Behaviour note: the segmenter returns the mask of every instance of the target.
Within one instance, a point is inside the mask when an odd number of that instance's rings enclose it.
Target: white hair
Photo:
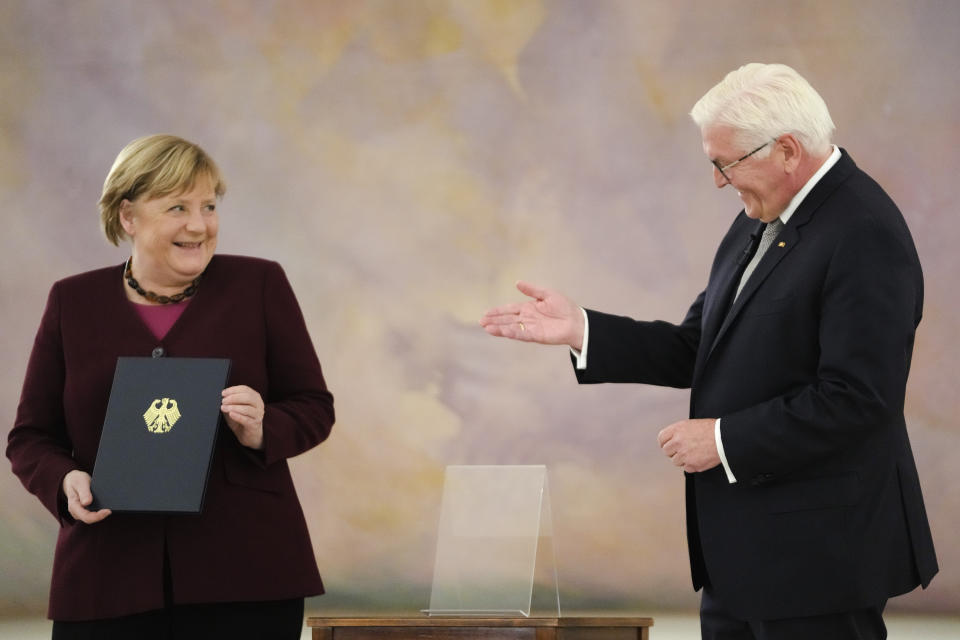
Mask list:
[[[735,130],[738,142],[746,149],[755,147],[789,133],[794,135],[808,152],[817,156],[829,152],[835,127],[824,100],[808,82],[791,67],[781,64],[749,63],[727,74],[724,79],[708,91],[692,108],[690,116],[701,129],[716,126],[728,126]]]

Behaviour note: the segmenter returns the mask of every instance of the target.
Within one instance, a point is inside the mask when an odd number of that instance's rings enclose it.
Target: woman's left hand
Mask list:
[[[263,429],[262,422],[265,410],[263,399],[257,391],[245,385],[239,385],[223,389],[221,410],[228,426],[233,432],[241,444],[252,449],[259,450],[263,448]]]

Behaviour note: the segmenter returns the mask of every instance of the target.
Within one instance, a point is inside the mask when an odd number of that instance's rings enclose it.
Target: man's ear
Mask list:
[[[784,169],[784,173],[789,174],[794,172],[800,164],[805,152],[798,139],[792,134],[784,134],[778,138],[776,143],[783,155]]]

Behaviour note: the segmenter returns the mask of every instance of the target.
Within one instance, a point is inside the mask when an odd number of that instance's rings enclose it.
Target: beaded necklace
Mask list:
[[[150,291],[144,290],[132,274],[132,257],[126,261],[124,273],[124,278],[127,284],[140,295],[151,302],[159,304],[168,304],[180,302],[185,299],[193,296],[196,292],[203,274],[198,275],[186,289],[179,293],[169,296],[156,294]]]

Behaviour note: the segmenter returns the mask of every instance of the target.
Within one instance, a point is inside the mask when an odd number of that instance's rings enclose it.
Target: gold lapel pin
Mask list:
[[[778,243],[778,247],[782,248],[786,246],[786,243],[782,241]]]

